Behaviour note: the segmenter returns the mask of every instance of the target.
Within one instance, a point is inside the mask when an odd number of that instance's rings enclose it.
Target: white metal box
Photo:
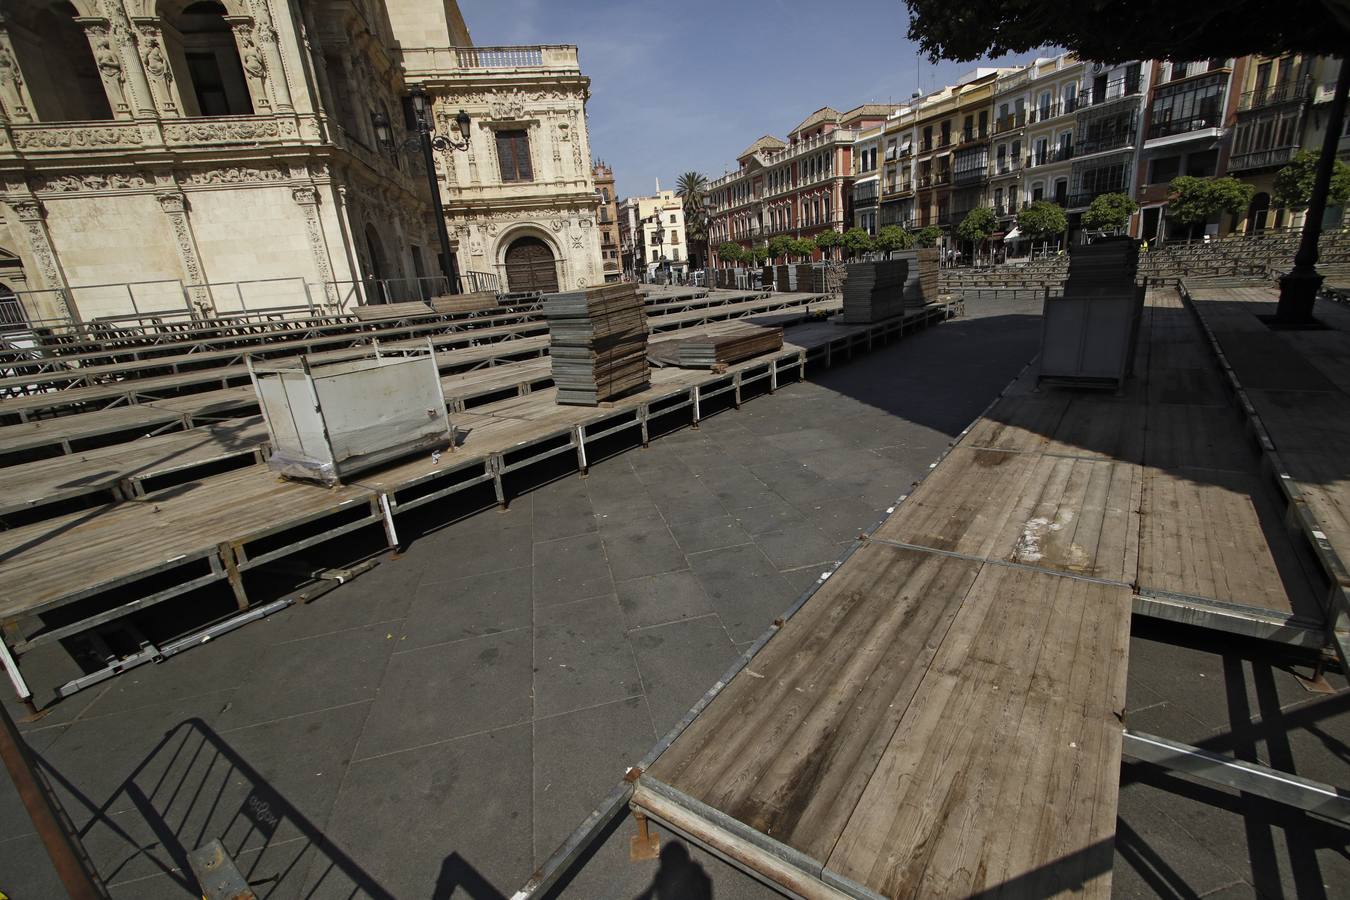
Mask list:
[[[335,484],[354,473],[423,450],[454,447],[453,428],[449,420],[431,342],[413,351],[400,350],[392,354],[376,345],[371,357],[312,366],[307,358],[278,362],[249,362],[250,373],[271,438],[272,450],[268,465],[284,476]]]

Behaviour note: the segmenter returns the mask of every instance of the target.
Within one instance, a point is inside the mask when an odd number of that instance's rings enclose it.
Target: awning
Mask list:
[[[1021,236],[1019,228],[1015,226],[1002,238],[1006,242],[1016,240]]]

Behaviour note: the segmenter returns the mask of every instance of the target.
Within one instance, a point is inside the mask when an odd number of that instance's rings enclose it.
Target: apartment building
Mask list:
[[[877,126],[859,131],[852,153],[853,171],[852,196],[853,219],[852,226],[861,228],[874,236],[878,229],[878,211],[880,191],[879,153],[883,130],[883,126]]]
[[[1149,86],[1150,70],[1142,62],[1133,61],[1118,65],[1106,65],[1095,62],[1086,65],[1079,95],[1068,192],[1064,206],[1068,213],[1070,242],[1074,240],[1081,227],[1081,215],[1096,197],[1108,193],[1133,193],[1139,146],[1141,141],[1140,111]]]
[[[828,106],[815,111],[790,131],[786,141],[767,134],[754,142],[737,158],[737,169],[711,182],[707,191],[710,201],[709,243],[714,246],[729,240],[750,247],[777,235],[806,238],[826,229],[845,231],[852,223],[853,146],[862,131],[882,126],[893,107],[881,104],[864,104],[842,113]]]
[[[593,163],[593,175],[599,202],[597,210],[597,226],[600,233],[600,250],[604,282],[619,281],[622,276],[621,246],[620,242],[618,204],[614,189],[614,176],[611,168],[601,160]]]
[[[1228,139],[1234,124],[1247,59],[1220,59],[1191,62],[1152,62],[1148,103],[1142,121],[1143,137],[1138,160],[1135,200],[1141,205],[1135,234],[1155,241],[1167,228],[1165,211],[1171,180],[1181,175],[1208,177],[1226,173],[1231,143]]]
[[[1051,200],[1062,206],[1067,203],[1072,170],[1076,121],[1084,65],[1069,53],[1058,57],[1037,59],[1028,66],[1000,77],[995,89],[991,170],[991,204],[1005,230],[1011,231],[1017,212],[1036,200]]]
[[[970,210],[988,203],[992,102],[997,79],[1009,70],[981,67],[952,85],[934,92],[912,104],[914,108],[912,171],[915,184],[915,225],[920,228],[932,225],[948,230],[958,224]]]
[[[1258,56],[1249,58],[1242,74],[1234,73],[1234,81],[1240,85],[1228,173],[1252,184],[1257,188],[1248,210],[1238,223],[1239,230],[1251,232],[1302,224],[1302,213],[1279,207],[1273,199],[1275,174],[1302,149],[1319,150],[1327,126],[1329,105],[1341,62],[1333,59],[1289,54],[1278,57]],[[1350,162],[1350,123],[1343,127],[1337,157]],[[1327,221],[1333,224],[1341,221],[1345,212],[1339,208],[1328,208]]]
[[[897,109],[890,114],[883,128],[881,139],[882,158],[879,179],[879,228],[893,225],[912,230],[916,227],[917,219],[915,212],[915,165],[914,153],[917,141],[915,127],[917,116],[918,96],[911,103]]]
[[[618,206],[618,224],[621,268],[624,277],[632,280],[653,281],[660,275],[681,275],[687,272],[689,262],[683,203],[673,190],[658,190],[654,195],[625,198]]]

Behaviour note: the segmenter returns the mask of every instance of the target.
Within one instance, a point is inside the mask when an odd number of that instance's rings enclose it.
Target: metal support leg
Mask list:
[[[635,861],[653,860],[659,858],[659,836],[650,831],[648,817],[643,813],[634,809],[633,814],[637,829],[637,833],[630,838],[630,860]]]
[[[778,373],[777,360],[775,359],[769,361],[770,373],[770,383],[769,392],[774,393],[778,386]]]
[[[742,375],[741,371],[737,371],[733,378],[734,390],[733,394],[734,398],[734,407],[739,410],[742,403]]]
[[[700,386],[694,385],[692,392],[692,404],[693,418],[691,428],[694,430],[698,430],[701,417],[701,410],[700,406],[701,394]]]
[[[641,443],[642,449],[648,449],[650,442],[648,424],[650,413],[649,407],[644,403],[639,409],[637,413],[640,425]]]
[[[397,551],[399,547],[399,541],[394,522],[392,510],[387,493],[381,492],[378,496],[378,503],[383,522],[388,544],[391,549]]]
[[[494,489],[497,502],[501,511],[506,511],[508,507],[508,502],[505,495],[502,477],[502,462],[500,457],[495,457],[490,464],[492,471]]]
[[[19,700],[23,705],[31,717],[35,718],[40,715],[33,700],[31,692],[5,642],[0,638],[0,662],[9,678]]]
[[[584,428],[580,425],[575,427],[576,451],[579,470],[581,477],[586,477],[588,474],[588,463],[586,454]]]

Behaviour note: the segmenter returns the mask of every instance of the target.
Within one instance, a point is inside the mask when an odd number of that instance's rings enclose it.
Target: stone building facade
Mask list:
[[[345,305],[389,297],[388,286],[407,293],[418,277],[439,275],[430,190],[406,111],[408,90],[422,83],[433,97],[437,130],[447,134],[460,107],[473,116],[471,149],[435,154],[459,270],[506,275],[507,236],[535,234],[547,243],[560,279],[601,281],[584,109],[589,84],[577,68],[575,48],[474,48],[453,0],[329,0],[317,4],[278,0],[15,0],[0,7],[0,257],[3,285],[17,292],[28,320],[81,320],[148,312],[216,312],[312,304]],[[497,176],[496,133],[513,124],[534,130],[537,183],[505,185]]]
[[[619,209],[612,169],[601,160],[593,165],[593,173],[600,204],[597,211],[597,218],[600,235],[600,247],[603,273],[606,282],[622,280],[621,242],[619,234]]]

